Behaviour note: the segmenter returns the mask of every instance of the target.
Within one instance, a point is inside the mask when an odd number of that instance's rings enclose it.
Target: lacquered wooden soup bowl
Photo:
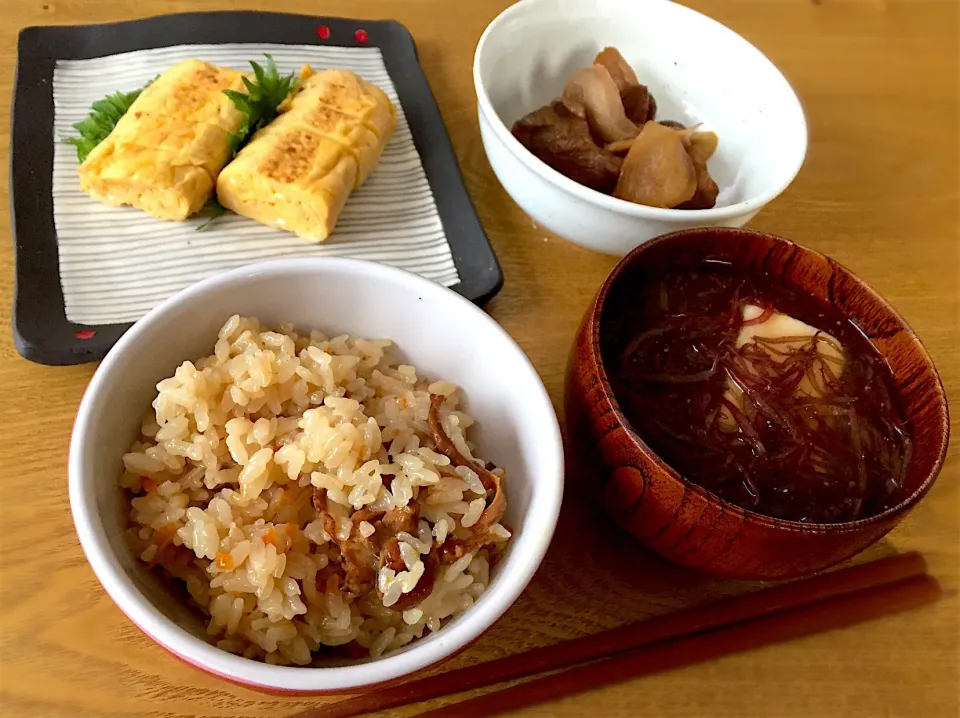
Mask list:
[[[814,573],[845,560],[883,537],[920,501],[932,486],[944,461],[949,434],[948,410],[943,386],[932,361],[914,332],[887,302],[851,272],[825,256],[773,235],[738,229],[704,228],[671,233],[642,245],[625,256],[607,278],[583,318],[569,359],[565,396],[569,465],[587,481],[592,491],[616,522],[650,549],[679,564],[718,575],[743,579],[782,579]],[[856,521],[833,524],[809,524],[769,518],[738,507],[684,479],[656,455],[632,429],[614,396],[601,355],[601,319],[616,301],[629,301],[638,272],[697,265],[706,259],[727,260],[753,276],[801,290],[832,305],[859,327],[889,363],[914,440],[901,503],[885,512]]]

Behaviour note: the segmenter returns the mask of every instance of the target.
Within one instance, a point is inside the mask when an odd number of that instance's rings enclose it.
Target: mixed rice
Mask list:
[[[221,649],[269,663],[307,665],[330,647],[342,646],[351,657],[378,656],[441,628],[446,620],[469,608],[488,586],[490,568],[511,535],[500,522],[506,505],[501,471],[475,457],[464,433],[474,421],[459,409],[458,387],[445,381],[428,382],[412,367],[390,359],[390,341],[296,333],[290,325],[275,331],[262,330],[257,320],[232,316],[221,329],[212,356],[180,365],[173,376],[160,382],[152,412],[143,420],[141,435],[123,458],[122,486],[132,493],[129,540],[140,559],[183,582],[191,598],[209,618],[208,634]]]

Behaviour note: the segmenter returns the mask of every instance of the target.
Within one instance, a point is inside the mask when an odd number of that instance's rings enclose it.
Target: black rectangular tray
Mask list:
[[[413,38],[405,27],[393,20],[374,21],[275,13],[238,11],[174,14],[103,25],[31,27],[20,30],[12,118],[10,175],[12,232],[16,259],[16,284],[13,314],[13,329],[16,348],[27,359],[44,364],[65,365],[100,360],[131,324],[83,326],[66,319],[60,278],[52,193],[54,116],[52,80],[56,61],[86,59],[132,51],[190,44],[269,43],[379,48],[399,97],[435,201],[461,282],[451,288],[472,301],[483,304],[497,293],[503,284],[503,274],[466,190],[457,159],[431,89],[420,66]]]

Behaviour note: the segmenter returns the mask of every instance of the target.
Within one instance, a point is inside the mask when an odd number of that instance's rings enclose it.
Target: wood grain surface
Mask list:
[[[958,347],[958,3],[911,0],[687,0],[752,41],[786,73],[806,108],[812,138],[808,158],[795,183],[751,224],[827,253],[862,276],[908,319],[937,363],[952,401],[960,402]],[[94,366],[54,368],[29,364],[15,353],[9,328],[14,271],[7,216],[0,217],[0,325],[0,440],[3,471],[0,486],[0,714],[11,717],[76,718],[132,716],[280,718],[327,699],[275,699],[224,683],[177,662],[141,634],[106,597],[84,559],[71,524],[66,486],[66,451],[75,410]],[[939,482],[923,503],[889,537],[857,560],[901,549],[922,550],[948,593],[940,604],[908,614],[648,678],[526,710],[523,716],[846,716],[957,716],[960,703],[958,675],[960,532],[958,526],[960,463],[953,447]],[[560,411],[565,360],[580,316],[615,259],[580,249],[538,228],[507,197],[492,174],[479,141],[471,69],[473,48],[483,29],[509,0],[287,0],[277,3],[248,0],[2,0],[0,15],[0,97],[11,97],[18,30],[21,26],[112,21],[187,10],[254,9],[398,19],[410,29],[456,147],[472,197],[503,265],[507,283],[488,309],[532,358]],[[626,536],[584,506],[568,505],[549,557],[528,590],[499,623],[449,667],[466,665],[750,589],[751,585],[709,580],[645,554]],[[8,162],[9,112],[0,112],[0,165]],[[0,173],[0,194],[7,193],[7,172]],[[410,707],[390,715],[413,715]]]

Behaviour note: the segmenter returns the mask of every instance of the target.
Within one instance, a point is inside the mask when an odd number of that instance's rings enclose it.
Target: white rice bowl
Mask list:
[[[315,657],[349,645],[349,655],[377,658],[440,629],[447,620],[469,609],[489,585],[491,564],[512,535],[496,518],[480,531],[481,516],[493,499],[478,476],[484,462],[473,454],[466,435],[474,419],[457,409],[461,395],[454,384],[419,376],[415,367],[398,362],[389,341],[296,332],[295,327],[261,328],[256,319],[234,316],[221,328],[210,356],[182,363],[173,375],[157,384],[158,394],[142,423],[140,435],[124,458],[121,484],[131,495],[127,541],[143,562],[186,586],[190,601],[207,617],[207,634],[217,647],[244,657],[283,665],[311,665]],[[432,396],[442,397],[442,427],[463,460],[480,462],[474,470],[440,452],[428,421]],[[390,542],[395,553],[392,565],[385,555]]]
[[[120,610],[152,640],[182,660],[209,673],[255,689],[302,694],[352,691],[403,678],[452,656],[478,638],[503,615],[528,584],[546,552],[557,521],[563,491],[563,451],[558,422],[550,398],[531,363],[510,336],[480,308],[455,293],[417,275],[378,263],[336,258],[272,260],[215,275],[177,293],[123,333],[114,328],[98,328],[120,337],[95,372],[81,400],[71,440],[69,462],[70,506],[78,538],[97,579]],[[506,469],[507,507],[503,522],[513,534],[500,558],[491,565],[488,586],[470,609],[444,619],[441,631],[424,630],[422,637],[375,659],[361,646],[355,658],[323,650],[316,651],[311,666],[275,665],[221,649],[207,632],[210,619],[193,602],[182,580],[170,580],[159,567],[150,569],[128,542],[131,493],[117,481],[133,442],[156,443],[140,434],[146,413],[158,394],[156,384],[173,376],[184,361],[210,355],[220,328],[234,314],[259,317],[266,328],[290,322],[303,329],[320,328],[334,336],[390,338],[402,363],[415,366],[419,379],[455,381],[457,404],[444,406],[444,412],[464,411],[477,421],[465,432],[476,453]],[[301,581],[301,601],[309,606]]]

